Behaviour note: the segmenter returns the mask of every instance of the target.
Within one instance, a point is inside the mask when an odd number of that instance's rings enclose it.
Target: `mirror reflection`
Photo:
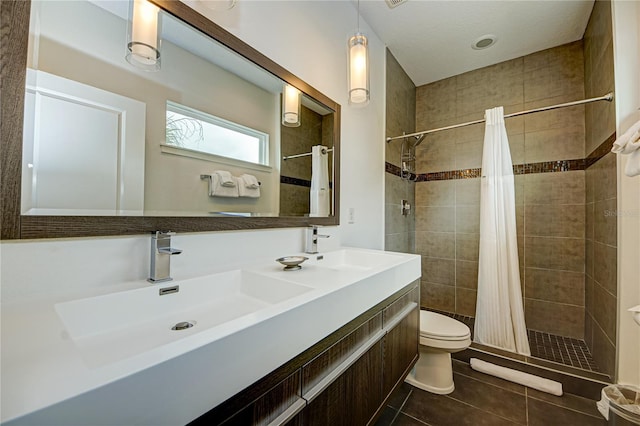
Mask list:
[[[187,216],[235,215],[266,216],[328,216],[332,214],[333,148],[334,111],[325,106],[189,26],[156,8],[157,21],[149,28],[135,28],[138,1],[33,1],[31,12],[23,145],[22,215],[102,215]]]

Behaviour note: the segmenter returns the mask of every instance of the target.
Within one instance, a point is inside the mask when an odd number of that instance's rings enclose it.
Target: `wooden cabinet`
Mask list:
[[[417,281],[372,308],[243,391],[192,422],[191,425],[266,425],[313,426],[332,425],[359,426],[373,423],[382,411],[393,390],[400,385],[418,357],[419,315],[419,282]]]
[[[388,396],[396,386],[400,385],[417,360],[419,355],[418,345],[419,327],[419,291],[416,287],[384,310],[383,315],[384,326],[387,331],[384,341],[384,356],[383,393]]]

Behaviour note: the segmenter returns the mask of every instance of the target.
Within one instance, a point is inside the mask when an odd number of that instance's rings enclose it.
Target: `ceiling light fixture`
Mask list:
[[[359,21],[359,0],[358,0],[357,13],[357,32],[353,36],[349,38],[348,45],[349,56],[348,83],[349,104],[356,105],[366,105],[369,101],[370,97],[369,84],[369,69],[368,46],[368,41],[366,36],[360,32]]]
[[[160,70],[161,21],[159,8],[146,0],[130,0],[129,9],[129,20],[127,28],[126,60],[131,64],[138,68],[148,71],[156,71]]]
[[[282,125],[289,127],[296,127],[300,126],[301,93],[297,88],[285,83],[283,90],[283,102]]]
[[[477,38],[471,46],[474,50],[482,50],[492,46],[493,45],[497,42],[497,38],[496,36],[491,34],[487,34]]]

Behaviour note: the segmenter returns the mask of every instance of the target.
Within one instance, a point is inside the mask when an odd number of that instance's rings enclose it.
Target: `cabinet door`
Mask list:
[[[419,289],[416,287],[396,301],[383,311],[384,327],[387,331],[384,341],[384,358],[383,391],[384,395],[389,395],[395,387],[403,381],[410,369],[418,359],[419,353],[418,349],[419,339]]]
[[[379,340],[328,387],[314,399],[310,402],[302,413],[299,422],[305,425],[322,426],[363,426],[367,424],[383,401],[382,384],[382,340]]]

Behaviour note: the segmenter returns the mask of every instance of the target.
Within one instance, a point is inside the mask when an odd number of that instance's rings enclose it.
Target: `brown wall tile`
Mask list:
[[[617,246],[617,218],[616,214],[617,210],[617,199],[614,198],[602,201],[596,201],[594,204],[594,235],[593,239],[598,242],[613,246]]]
[[[571,172],[553,173],[543,173],[526,175],[524,178],[524,192],[525,204],[584,204],[585,200],[585,171],[569,171]]]
[[[473,234],[468,234],[456,232],[455,237],[455,241],[456,259],[458,260],[477,261],[479,254],[479,233]]]
[[[474,261],[456,260],[455,264],[456,266],[456,279],[455,283],[457,288],[477,289],[478,281],[478,261]]]
[[[416,186],[415,202],[416,206],[455,206],[456,186],[456,181],[452,180],[443,180],[441,181],[437,181],[419,182],[415,184]]]
[[[415,209],[415,225],[417,231],[446,232],[453,232],[455,229],[455,207],[423,206],[417,206]]]
[[[443,285],[421,281],[421,306],[427,308],[439,310],[447,312],[455,312],[455,287],[451,286]]]
[[[480,195],[481,191],[480,182],[480,178],[474,178],[472,179],[467,179],[455,180],[455,205],[461,206],[462,205],[480,205]]]
[[[533,237],[525,237],[526,266],[531,267],[545,269],[552,269],[579,272],[584,272],[585,239],[573,238]]]
[[[456,232],[467,233],[479,233],[480,227],[480,210],[479,205],[460,205],[455,208],[455,227]]]
[[[525,205],[526,236],[540,236],[561,237],[584,238],[585,228],[585,212],[584,205]]]
[[[582,339],[584,335],[584,308],[581,306],[562,304],[525,298],[525,320],[528,328],[535,330],[542,331],[567,337]]]
[[[475,316],[476,306],[477,292],[476,290],[456,287],[456,302],[455,313],[466,316]]]
[[[593,309],[593,318],[609,339],[610,341],[615,342],[616,340],[617,304],[617,298],[602,288],[598,283],[594,283],[594,292],[593,296],[595,301]]]
[[[615,377],[616,353],[616,347],[606,336],[606,335],[594,320],[593,327],[593,334],[591,350],[593,358],[596,363],[602,372],[612,377]]]
[[[434,258],[422,256],[422,280],[437,284],[448,285],[455,286],[455,277],[456,271],[455,260],[451,259]]]
[[[526,268],[525,273],[525,297],[529,299],[533,299],[580,306],[584,306],[585,292],[585,278],[583,273],[564,271],[558,271],[534,268]]]
[[[430,232],[416,231],[416,253],[425,256],[451,259],[455,259],[455,234],[452,232]]]
[[[613,295],[617,295],[617,249],[594,241],[594,252],[593,277],[601,286]]]

